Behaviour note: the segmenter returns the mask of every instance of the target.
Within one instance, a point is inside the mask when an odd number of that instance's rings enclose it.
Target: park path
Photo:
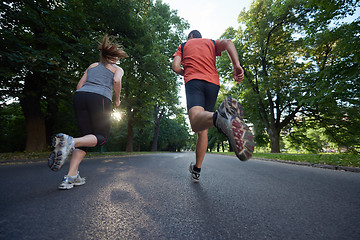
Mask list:
[[[337,171],[256,160],[241,163],[236,157],[207,154],[203,166],[200,184],[192,183],[187,169],[189,164],[194,158],[194,153],[162,153],[145,155],[86,159],[83,163],[80,170],[81,175],[87,177],[87,183],[71,190],[61,191],[57,189],[66,168],[59,172],[51,172],[45,163],[37,163],[0,166],[0,174],[2,181],[0,188],[0,239],[258,239],[360,239],[360,173]]]

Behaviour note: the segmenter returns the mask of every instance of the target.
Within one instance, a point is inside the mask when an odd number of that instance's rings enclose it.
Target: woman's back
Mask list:
[[[102,63],[98,63],[98,65],[94,67],[88,69],[87,74],[87,79],[83,86],[78,90],[76,91],[80,91],[96,93],[104,96],[111,100],[112,100],[113,83],[114,73],[109,69]]]

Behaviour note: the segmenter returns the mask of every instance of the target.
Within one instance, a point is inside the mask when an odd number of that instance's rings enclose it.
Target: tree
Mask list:
[[[128,129],[128,138],[126,151],[133,151],[134,128],[141,128],[144,122],[151,121],[154,123],[154,131],[152,143],[153,143],[152,150],[156,152],[161,120],[165,114],[171,115],[178,107],[178,84],[176,76],[171,70],[169,66],[172,53],[183,36],[183,31],[188,25],[185,21],[177,16],[175,11],[171,11],[168,5],[164,4],[160,1],[156,1],[155,4],[150,4],[147,9],[143,14],[143,23],[146,29],[145,36],[148,41],[146,48],[141,54],[136,54],[136,60],[133,64],[131,77],[126,77],[125,84],[125,100],[127,103]]]
[[[256,133],[261,133],[260,129],[265,129],[270,139],[271,152],[280,152],[280,133],[284,128],[295,120],[299,115],[312,113],[316,115],[319,111],[312,99],[323,97],[326,91],[314,92],[314,86],[325,83],[326,79],[321,77],[320,66],[313,61],[318,55],[308,52],[309,45],[307,44],[312,37],[322,35],[307,28],[309,20],[316,19],[316,24],[310,28],[319,30],[317,26],[328,26],[329,20],[344,16],[348,13],[345,6],[334,2],[322,1],[318,4],[313,1],[284,1],[258,0],[253,2],[249,11],[242,11],[239,16],[239,21],[245,24],[246,28],[236,31],[229,29],[223,36],[235,38],[241,62],[245,70],[245,80],[243,85],[239,85],[233,92],[243,99],[243,103],[247,117],[254,125]],[[224,78],[230,79],[228,59],[222,59],[218,66]],[[337,11],[328,14],[326,18],[320,15],[330,8]],[[347,7],[355,5],[350,1],[344,1]],[[347,80],[353,83],[357,79],[353,76]],[[357,33],[353,32],[349,35],[354,37]],[[351,93],[357,89],[351,86]],[[323,43],[318,46],[327,47]],[[356,63],[352,59],[350,65]],[[328,104],[324,103],[320,106],[324,107]]]
[[[159,140],[159,150],[164,151],[180,151],[188,146],[190,136],[186,122],[185,117],[183,112],[179,112],[175,117],[173,116],[170,118],[166,116],[161,121],[162,126],[164,126],[160,129]]]
[[[360,30],[360,19],[358,18],[349,23],[342,20],[345,17],[354,13],[356,8],[360,7],[360,1],[340,1],[330,4],[324,0],[317,3],[311,1],[300,7],[314,8],[322,10],[318,13],[312,15],[314,19],[310,25],[304,27],[307,34],[304,40],[305,55],[316,71],[309,73],[309,79],[311,79],[312,85],[311,93],[306,100],[310,106],[306,114],[310,119],[324,129],[330,140],[336,142],[339,147],[346,147],[350,150],[354,151],[360,147],[360,129],[357,127],[360,123],[360,114],[358,110],[360,106],[360,72],[359,68],[360,50],[359,46],[360,42],[359,38]],[[302,8],[298,8],[299,13],[305,10]]]
[[[22,151],[24,148],[26,137],[25,131],[26,129],[25,123],[20,104],[18,103],[13,103],[6,105],[2,105],[0,109],[0,131],[1,133],[0,140],[2,143],[0,147],[0,152],[9,152]]]
[[[60,2],[50,1],[3,1],[1,4],[2,10],[0,22],[1,32],[1,43],[2,47],[0,61],[1,65],[0,72],[2,76],[0,84],[1,88],[2,101],[9,99],[19,100],[25,118],[27,135],[26,146],[26,151],[40,151],[46,149],[46,121],[57,116],[57,103],[60,99],[67,98],[73,85],[73,80],[76,75],[76,71],[81,63],[79,54],[75,54],[81,51],[87,52],[87,47],[82,40],[76,38],[75,30],[78,24],[73,23],[76,5],[66,11],[67,5],[63,6]]]
[[[24,0],[26,1],[4,1],[0,3],[2,11],[0,20],[1,34],[0,42],[3,47],[0,51],[1,75],[0,89],[3,102],[12,99],[19,101],[25,117],[27,137],[26,151],[40,151],[46,149],[46,141],[54,132],[54,128],[62,117],[59,113],[60,102],[71,108],[71,96],[80,77],[89,64],[98,60],[96,40],[106,33],[117,36],[120,42],[131,57],[122,62],[122,66],[125,70],[122,107],[128,109],[129,125],[135,124],[135,114],[140,112],[146,107],[144,103],[149,99],[142,98],[144,91],[148,90],[151,85],[146,75],[152,72],[144,65],[152,60],[148,57],[152,50],[152,34],[146,21],[147,15],[153,4],[151,0],[103,0],[92,3],[82,0],[43,1]],[[175,28],[176,33],[173,37],[175,41],[180,30]],[[174,12],[170,17],[177,19]],[[71,125],[75,116],[71,116]],[[128,127],[130,134],[133,128]],[[144,79],[146,84],[140,84]]]

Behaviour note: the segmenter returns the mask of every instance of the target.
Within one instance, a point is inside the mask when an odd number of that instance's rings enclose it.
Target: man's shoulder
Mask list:
[[[214,41],[212,39],[206,38],[192,38],[194,39],[190,39],[186,42],[203,42]]]
[[[215,41],[211,39],[205,38],[194,38],[196,39],[191,39],[186,42],[185,42],[181,44],[181,48],[183,49],[185,45],[189,43],[189,44],[193,45],[194,43],[194,45],[201,44],[208,44],[212,42],[215,46]]]

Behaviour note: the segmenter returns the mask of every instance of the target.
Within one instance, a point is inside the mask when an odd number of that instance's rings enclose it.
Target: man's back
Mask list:
[[[182,64],[184,68],[185,72],[184,77],[185,83],[193,79],[198,79],[203,80],[219,85],[219,76],[216,69],[216,48],[213,40],[209,39],[198,38],[194,38],[187,41],[181,52],[181,46],[179,46],[175,55],[182,56]]]

